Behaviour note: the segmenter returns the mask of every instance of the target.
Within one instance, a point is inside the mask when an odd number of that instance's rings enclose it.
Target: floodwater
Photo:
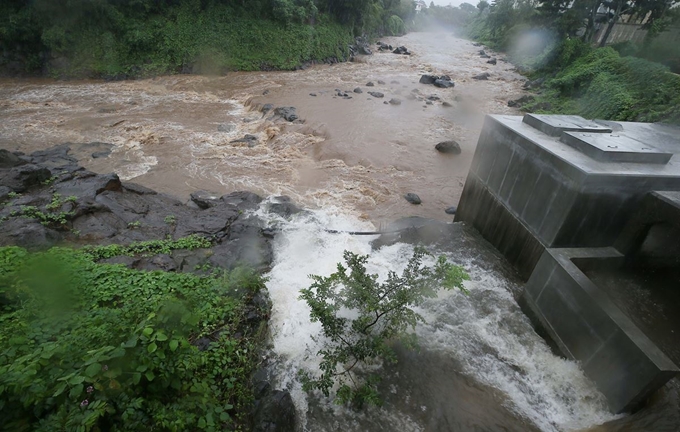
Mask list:
[[[57,82],[50,80],[0,80],[0,147],[27,152],[62,143],[107,142],[116,146],[110,158],[92,159],[89,154],[78,154],[87,168],[97,172],[117,172],[121,177],[183,198],[199,188],[218,193],[247,189],[264,195],[285,194],[311,209],[337,205],[379,225],[402,215],[417,215],[446,220],[444,209],[458,203],[485,113],[517,114],[506,102],[518,96],[524,79],[502,60],[494,67],[478,56],[479,48],[450,34],[414,33],[401,38],[385,39],[387,43],[405,45],[414,53],[411,57],[382,52],[353,63],[315,66],[303,71],[233,73],[223,77],[176,75],[136,81],[112,82]],[[302,124],[270,121],[256,109],[264,103],[296,107]],[[423,73],[448,74],[457,85],[451,90],[417,83]],[[461,144],[461,155],[442,155],[433,149],[437,142],[453,139]],[[402,198],[410,191],[419,195],[424,203],[416,208]],[[258,146],[231,142],[247,134],[258,136]],[[472,76],[487,71],[492,75],[488,81],[472,80]],[[335,89],[346,90],[352,99],[337,97]],[[371,97],[367,91],[383,92],[383,99]],[[383,104],[393,98],[401,99],[401,105]],[[431,96],[439,97],[428,106],[424,99]],[[357,86],[364,92],[360,94],[352,92]],[[371,80],[375,87],[365,86]]]
[[[298,413],[300,431],[456,431],[677,430],[677,395],[675,386],[664,390],[649,407],[632,416],[616,416],[607,411],[604,399],[576,364],[555,355],[533,329],[517,305],[516,295],[522,288],[509,272],[498,267],[503,261],[472,232],[460,226],[460,243],[443,253],[470,273],[469,295],[447,291],[418,309],[427,322],[416,328],[421,350],[415,352],[398,349],[399,364],[382,366],[384,406],[360,411],[334,405],[320,395],[303,393],[297,371],[318,369],[319,324],[309,322],[307,306],[298,299],[299,290],[309,285],[308,274],[331,274],[345,249],[370,255],[369,270],[380,274],[403,269],[413,248],[402,243],[373,250],[369,238],[330,233],[326,230],[370,231],[403,216],[422,216],[450,222],[443,209],[458,203],[485,114],[520,114],[506,103],[520,96],[524,78],[499,58],[498,65],[488,65],[471,43],[446,33],[413,33],[404,37],[384,39],[388,44],[408,46],[413,56],[379,53],[352,63],[314,66],[302,71],[233,73],[223,77],[177,75],[125,82],[29,80],[0,80],[0,148],[29,152],[66,142],[76,143],[103,142],[115,145],[110,156],[97,158],[73,148],[82,165],[96,172],[116,172],[123,178],[187,200],[190,193],[201,188],[218,194],[247,189],[266,196],[286,194],[311,211],[288,220],[270,220],[283,228],[274,242],[275,258],[267,284],[273,301],[271,365],[275,386],[291,390]],[[272,121],[258,109],[264,104],[296,107],[301,123]],[[417,83],[421,74],[448,74],[457,85],[451,90]],[[438,141],[457,140],[463,151],[458,155],[445,155],[433,150]],[[418,194],[424,202],[418,207],[402,199],[408,191]],[[256,135],[258,144],[232,143],[246,134]],[[472,76],[485,72],[492,74],[487,81],[472,80]],[[369,96],[368,91],[385,93],[382,99]],[[337,97],[337,89],[347,93],[351,98]],[[384,104],[395,97],[401,105]]]

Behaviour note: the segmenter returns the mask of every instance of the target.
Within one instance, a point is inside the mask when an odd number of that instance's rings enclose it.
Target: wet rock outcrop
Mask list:
[[[239,192],[223,195],[202,191],[195,192],[187,204],[139,185],[121,181],[116,174],[96,174],[81,167],[69,153],[71,145],[62,145],[28,155],[16,152],[0,151],[0,245],[16,245],[30,249],[43,249],[59,244],[127,244],[148,240],[177,239],[193,235],[205,237],[212,242],[212,247],[190,251],[183,250],[154,256],[125,259],[121,263],[138,269],[174,271],[194,271],[196,267],[207,266],[229,269],[244,264],[259,270],[266,270],[272,261],[271,234],[264,235],[265,223],[247,212],[258,206],[262,198],[249,192]]]

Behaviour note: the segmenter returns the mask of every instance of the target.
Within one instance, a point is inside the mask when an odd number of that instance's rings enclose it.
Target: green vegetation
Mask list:
[[[126,246],[117,244],[113,244],[104,246],[87,246],[81,249],[82,253],[90,257],[93,261],[97,261],[118,256],[138,256],[136,255],[149,256],[159,254],[168,254],[174,250],[193,250],[203,248],[207,248],[211,246],[211,242],[204,237],[195,234],[175,240],[170,239],[162,240],[151,240],[133,243]]]
[[[247,416],[254,400],[248,380],[257,364],[257,347],[263,330],[244,327],[244,306],[248,298],[264,286],[264,280],[252,271],[238,270],[218,278],[172,273],[134,271],[119,265],[95,264],[93,253],[61,248],[33,254],[16,247],[0,247],[0,420],[4,430],[35,431],[247,430]]]
[[[64,229],[70,217],[75,213],[71,212],[60,211],[65,203],[74,203],[78,198],[74,196],[70,196],[65,199],[62,199],[60,194],[54,193],[51,202],[45,205],[43,210],[36,206],[21,206],[19,214],[24,217],[37,219],[42,225],[49,226],[59,229]]]
[[[0,5],[0,69],[20,74],[43,73],[64,77],[96,77],[115,78],[140,77],[171,73],[193,73],[220,74],[230,70],[292,69],[310,60],[347,59],[354,35],[381,33],[404,33],[404,26],[399,22],[410,20],[414,12],[411,0],[250,0],[93,0],[4,0]]]
[[[543,78],[543,82],[534,101],[522,106],[525,111],[559,114],[573,114],[607,120],[680,123],[680,76],[670,72],[669,66],[680,67],[680,52],[674,44],[663,43],[659,36],[674,23],[680,22],[680,14],[671,7],[678,1],[642,0],[621,0],[586,2],[564,2],[560,0],[544,0],[538,3],[521,0],[497,0],[490,5],[481,1],[478,6],[479,13],[467,26],[468,35],[491,47],[506,51],[510,60],[533,79]],[[630,42],[604,47],[616,22],[626,15],[639,23],[640,27],[649,31],[641,46],[636,46]],[[597,23],[608,23],[598,37],[600,48],[594,47],[595,27]],[[609,12],[605,15],[597,15],[602,8]]]
[[[578,40],[567,40],[556,51],[554,60],[537,74],[549,76],[534,103],[523,106],[526,110],[549,113],[576,114],[584,117],[623,121],[666,122],[680,124],[680,76],[672,73],[664,65],[633,57],[623,57],[612,48],[594,48],[587,44]],[[552,76],[552,70],[557,73]]]
[[[309,288],[302,290],[300,298],[306,301],[311,310],[310,315],[313,322],[320,322],[325,341],[318,355],[322,357],[320,375],[316,376],[307,371],[300,371],[305,390],[319,389],[328,397],[331,389],[337,384],[336,403],[352,402],[360,405],[364,403],[379,404],[380,400],[376,388],[378,377],[374,375],[366,377],[360,385],[353,373],[356,365],[374,363],[380,360],[397,361],[389,344],[398,339],[413,347],[416,335],[407,333],[424,319],[411,308],[420,305],[427,299],[436,297],[439,288],[449,289],[456,288],[464,291],[463,281],[470,279],[462,268],[446,262],[441,256],[433,267],[423,266],[422,262],[427,253],[423,248],[417,248],[401,276],[391,271],[385,282],[378,282],[378,275],[368,273],[365,266],[369,256],[361,256],[345,251],[344,256],[346,267],[339,263],[336,272],[328,277],[312,275],[313,283]]]

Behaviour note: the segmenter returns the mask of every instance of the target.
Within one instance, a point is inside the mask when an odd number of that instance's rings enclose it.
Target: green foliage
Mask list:
[[[388,18],[386,25],[386,28],[389,34],[395,36],[402,35],[406,33],[405,25],[402,19],[396,15],[393,15]]]
[[[406,333],[424,319],[411,308],[422,304],[426,299],[436,297],[439,288],[464,290],[463,281],[469,278],[462,268],[446,262],[441,256],[433,267],[424,266],[422,262],[427,253],[423,248],[417,248],[402,275],[390,272],[385,282],[378,282],[378,275],[368,273],[365,266],[369,256],[361,256],[345,251],[344,256],[345,266],[339,263],[336,272],[328,277],[310,276],[313,282],[310,287],[301,291],[300,298],[309,304],[311,321],[320,322],[325,340],[322,349],[317,353],[323,358],[320,365],[321,375],[315,376],[306,370],[301,372],[305,390],[319,389],[328,397],[335,384],[339,386],[336,395],[337,402],[378,403],[379,399],[376,389],[377,377],[370,377],[358,386],[351,372],[356,365],[370,363],[380,359],[396,360],[389,344],[399,337],[412,345],[414,336]]]
[[[103,246],[87,246],[82,249],[82,252],[95,261],[110,258],[117,256],[133,256],[140,255],[149,256],[159,254],[168,254],[172,251],[182,249],[191,250],[211,247],[211,242],[203,236],[195,234],[189,236],[180,238],[176,240],[169,239],[163,240],[151,240],[133,243],[129,245],[124,245],[114,244]]]
[[[0,248],[0,419],[3,429],[17,431],[56,431],[222,430],[238,428],[240,414],[250,409],[252,397],[248,381],[257,361],[255,352],[256,336],[242,331],[244,297],[233,295],[242,283],[262,287],[263,281],[251,273],[248,280],[235,276],[216,279],[185,274],[134,271],[121,266],[94,264],[91,255],[69,249],[55,248],[43,253],[31,254],[17,247]],[[199,339],[211,342],[199,351],[196,344]]]
[[[304,62],[335,57],[341,59],[348,57],[347,45],[351,42],[351,29],[335,22],[327,15],[318,17],[315,3],[310,0],[264,0],[245,3],[236,1],[204,2],[193,0],[159,1],[151,0],[72,0],[66,2],[38,1],[7,6],[7,19],[0,18],[0,48],[9,54],[0,60],[0,69],[3,61],[25,63],[25,68],[46,69],[54,76],[75,77],[138,77],[186,71],[197,73],[222,73],[229,70],[292,69]],[[45,63],[36,62],[29,64],[27,54],[18,49],[30,51],[31,58],[42,59]],[[35,41],[31,46],[18,43],[28,35]],[[14,29],[21,23],[22,31]]]
[[[65,199],[62,199],[60,194],[56,193],[52,195],[52,200],[44,206],[44,210],[37,206],[21,206],[19,215],[24,217],[37,219],[42,225],[49,226],[58,229],[64,229],[70,217],[72,217],[75,213],[71,211],[67,212],[61,210],[64,204],[69,203],[74,203],[78,198],[74,196],[70,196]]]
[[[550,113],[579,114],[586,117],[611,120],[653,122],[661,121],[680,124],[680,76],[671,73],[662,65],[638,58],[630,57],[622,57],[613,49],[608,47],[595,49],[583,43],[575,41],[565,41],[549,71],[554,70],[558,71],[555,77],[548,80],[543,86],[547,89],[537,98],[535,103],[525,108],[531,110],[549,103],[551,108],[541,110]]]

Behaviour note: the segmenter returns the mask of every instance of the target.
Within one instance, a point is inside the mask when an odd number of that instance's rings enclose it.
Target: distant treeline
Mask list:
[[[73,77],[132,77],[181,72],[223,72],[227,70],[292,69],[307,61],[342,60],[348,56],[348,47],[354,36],[365,34],[401,34],[405,32],[405,21],[412,20],[416,8],[412,0],[1,0],[0,5],[0,73],[24,75],[37,74]]]

